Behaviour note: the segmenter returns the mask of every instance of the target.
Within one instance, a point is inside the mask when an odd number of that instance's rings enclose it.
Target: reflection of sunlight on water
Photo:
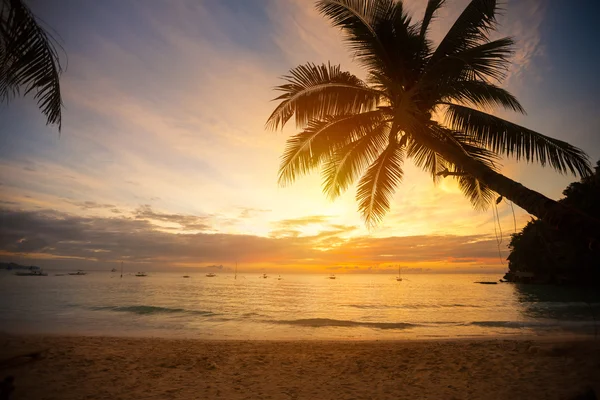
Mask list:
[[[509,284],[479,285],[472,283],[479,280],[497,280],[497,275],[406,275],[404,282],[396,282],[393,275],[338,275],[336,280],[326,279],[326,275],[283,275],[281,282],[275,278],[259,279],[257,275],[240,275],[237,280],[225,273],[211,279],[197,273],[187,280],[176,274],[157,273],[143,279],[132,277],[111,279],[100,272],[79,278],[51,277],[36,280],[6,275],[0,281],[0,317],[15,331],[93,333],[115,335],[146,335],[230,339],[313,339],[386,339],[556,333],[565,329],[593,333],[593,312],[599,313],[600,300],[578,290]]]

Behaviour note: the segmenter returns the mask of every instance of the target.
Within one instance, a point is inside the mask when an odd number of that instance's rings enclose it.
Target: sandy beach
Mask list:
[[[228,341],[173,340],[167,339],[58,336],[6,336],[1,339],[1,376],[13,375],[15,379],[14,400],[39,399],[302,399],[568,399],[588,387],[600,390],[600,341],[570,340],[491,340],[331,342],[316,341]],[[33,357],[12,357],[36,351]]]

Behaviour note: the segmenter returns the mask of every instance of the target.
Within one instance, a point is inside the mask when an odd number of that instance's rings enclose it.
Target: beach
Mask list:
[[[184,339],[38,335],[15,336],[8,335],[1,338],[0,371],[3,377],[11,375],[15,378],[14,400],[125,399],[568,399],[592,386],[598,394],[600,387],[600,341],[591,339],[481,339],[373,341],[215,341]],[[18,357],[30,353],[34,356]]]

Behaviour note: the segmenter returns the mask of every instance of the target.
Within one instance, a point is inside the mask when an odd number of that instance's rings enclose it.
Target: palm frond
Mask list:
[[[345,39],[357,60],[367,67],[378,69],[385,69],[385,65],[389,64],[389,60],[386,47],[381,41],[375,27],[378,22],[386,20],[394,8],[394,0],[379,0],[375,1],[365,0],[320,0],[316,2],[316,9],[332,22],[333,26],[341,28],[345,35]]]
[[[334,199],[347,189],[364,170],[369,165],[377,158],[386,146],[389,132],[389,123],[384,120],[375,125],[372,130],[365,135],[336,150],[329,158],[324,166],[322,171],[323,179],[323,189],[330,199]]]
[[[411,158],[416,166],[424,170],[430,174],[433,180],[434,184],[438,182],[441,177],[437,174],[447,167],[447,163],[442,156],[441,156],[429,147],[411,137],[411,138],[407,140],[407,145],[406,154],[408,158]]]
[[[505,78],[513,51],[513,40],[509,38],[503,38],[473,47],[454,55],[445,57],[433,64],[428,64],[419,81],[426,105],[431,106],[443,98],[443,96],[453,89],[453,85],[457,82],[474,81],[488,82],[492,80],[500,82]]]
[[[60,132],[62,119],[62,103],[59,78],[62,71],[58,54],[52,37],[41,28],[36,19],[27,6],[20,0],[0,0],[0,98],[4,101],[8,101],[23,89],[25,95],[33,93],[40,109],[47,119],[47,124],[57,124]]]
[[[497,0],[472,0],[455,22],[449,31],[440,43],[431,58],[431,62],[435,63],[440,59],[449,55],[453,55],[480,44],[488,40],[488,33],[494,28],[496,21],[495,17],[497,5]]]
[[[481,211],[485,211],[495,198],[496,196],[495,192],[475,178],[470,175],[463,175],[455,177],[463,194],[468,198],[475,209]]]
[[[446,0],[429,0],[427,4],[424,16],[421,24],[420,33],[421,40],[425,40],[429,25],[434,18],[437,11],[442,7]]]
[[[292,136],[287,140],[285,150],[281,158],[278,182],[282,186],[292,183],[298,177],[306,174],[319,166],[326,157],[332,155],[335,150],[369,133],[377,124],[381,123],[383,116],[381,111],[377,110],[355,115],[331,116],[321,120],[311,120],[304,131]]]
[[[490,83],[472,80],[474,81],[458,81],[451,85],[445,87],[446,92],[443,96],[441,100],[445,102],[456,101],[463,104],[472,105],[478,108],[492,110],[499,106],[500,107],[525,114],[525,110],[516,98],[506,90]]]
[[[284,93],[275,99],[281,101],[266,122],[266,127],[275,130],[285,125],[294,114],[297,127],[305,127],[308,122],[313,119],[322,119],[328,116],[343,115],[371,110],[377,106],[381,93],[368,87],[362,80],[347,72],[341,71],[340,67],[328,64],[318,65],[310,63],[296,67],[291,70],[289,75],[282,78],[289,83],[275,87],[275,89]]]
[[[466,133],[481,143],[489,150],[496,153],[514,157],[519,160],[524,158],[527,162],[537,161],[543,166],[548,164],[560,173],[570,172],[585,177],[591,175],[591,168],[588,156],[582,150],[563,141],[549,137],[489,114],[463,106],[447,103],[446,122],[450,128]]]
[[[408,143],[407,154],[412,157],[416,165],[428,171],[432,176],[435,183],[446,171],[458,181],[460,189],[477,210],[486,210],[494,196],[494,192],[467,172],[461,166],[449,161],[435,151],[431,145],[431,140],[438,142],[438,148],[440,144],[449,152],[458,152],[466,154],[472,159],[477,160],[491,170],[498,170],[500,166],[497,155],[484,147],[475,139],[463,133],[450,130],[438,125],[433,125],[426,129],[420,130],[419,135],[412,136]]]
[[[403,149],[394,142],[390,142],[388,146],[379,156],[375,162],[370,165],[366,172],[361,178],[358,183],[356,198],[359,204],[359,209],[361,212],[366,224],[371,227],[377,224],[390,209],[390,201],[394,193],[397,186],[401,181],[403,174],[402,166],[403,160]]]

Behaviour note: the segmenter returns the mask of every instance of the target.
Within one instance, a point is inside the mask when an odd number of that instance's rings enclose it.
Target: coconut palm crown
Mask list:
[[[366,72],[366,82],[335,65],[310,63],[293,68],[283,79],[285,83],[274,88],[282,94],[274,100],[280,101],[266,123],[267,129],[281,129],[293,117],[301,132],[289,138],[280,163],[279,182],[283,186],[314,169],[321,168],[324,191],[329,198],[337,197],[358,179],[356,199],[365,222],[371,226],[379,222],[390,208],[390,201],[403,176],[403,163],[407,158],[430,174],[434,181],[451,175],[476,208],[484,210],[499,193],[538,217],[552,219],[561,225],[569,212],[554,201],[498,173],[500,157],[506,156],[550,166],[559,172],[588,176],[591,172],[588,158],[583,151],[565,142],[538,133],[490,114],[496,106],[523,114],[525,110],[514,96],[499,86],[506,76],[514,43],[511,38],[492,40],[489,35],[496,28],[497,0],[472,0],[436,48],[428,38],[429,26],[446,0],[429,0],[422,21],[413,21],[399,0],[320,0],[316,2],[317,10],[343,32],[350,51]]]
[[[22,0],[0,0],[0,100],[7,102],[22,91],[24,95],[32,94],[37,101],[38,106],[47,119],[47,124],[56,124],[61,130],[62,106],[59,77],[62,71],[58,54],[53,37],[41,27],[36,18]]]

